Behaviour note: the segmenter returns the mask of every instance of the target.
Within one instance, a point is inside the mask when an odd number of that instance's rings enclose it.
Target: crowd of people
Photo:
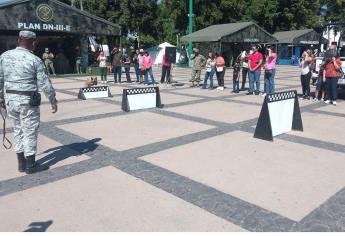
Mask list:
[[[233,64],[233,86],[232,93],[238,93],[241,91],[247,91],[245,86],[246,84],[247,77],[249,77],[249,87],[247,95],[259,95],[261,92],[264,96],[267,94],[274,93],[275,89],[275,84],[274,84],[277,56],[275,49],[275,47],[268,47],[267,50],[265,64],[263,55],[259,50],[259,46],[252,46],[249,51],[244,50],[236,59]],[[201,71],[204,66],[206,70],[202,89],[215,89],[213,80],[215,74],[219,85],[215,88],[219,90],[224,90],[224,80],[226,68],[225,61],[222,55],[217,53],[209,52],[206,59],[200,54],[198,49],[194,49],[193,54],[191,58],[193,62],[192,71],[192,76],[190,82],[192,83],[191,87],[199,86]],[[264,69],[264,75],[265,87],[262,93],[260,90],[260,78],[262,69]],[[241,89],[240,85],[241,75],[242,75]]]
[[[232,65],[233,70],[232,77],[232,93],[238,93],[243,90],[249,95],[260,95],[264,96],[275,92],[275,84],[277,57],[276,48],[273,46],[266,47],[264,53],[259,45],[254,45],[247,50],[243,50],[240,54],[234,61]],[[299,65],[301,72],[302,99],[311,99],[311,85],[315,85],[314,95],[313,99],[336,105],[337,95],[337,79],[342,75],[340,58],[336,51],[337,43],[333,43],[325,54],[324,61],[317,72],[315,56],[311,50],[304,51],[299,61]],[[225,74],[227,67],[223,56],[214,52],[209,52],[206,58],[200,54],[199,49],[194,48],[193,53],[190,58],[192,62],[192,70],[190,82],[192,87],[200,87],[203,89],[210,89],[225,90],[224,84]],[[148,51],[141,49],[136,50],[132,57],[127,54],[122,55],[118,48],[114,48],[111,52],[111,68],[114,75],[114,83],[121,83],[122,69],[124,67],[126,78],[126,82],[131,83],[130,68],[132,63],[135,71],[136,82],[148,85],[157,83],[154,77],[152,69],[153,63],[152,58]],[[164,54],[162,64],[162,70],[160,83],[171,83],[171,72],[172,64],[166,60],[166,56]],[[100,68],[102,84],[107,82],[107,68],[106,58],[102,51],[97,58]],[[263,73],[264,88],[260,90],[261,79]],[[202,86],[199,85],[202,81],[201,76],[205,68],[205,73]],[[217,87],[214,83],[214,76],[217,80]],[[246,87],[247,77],[249,86]]]
[[[111,64],[110,68],[114,75],[114,83],[122,83],[122,68],[124,68],[127,83],[132,83],[132,79],[130,75],[130,70],[132,62],[135,72],[136,82],[146,84],[148,85],[156,83],[152,70],[153,62],[152,58],[148,51],[141,49],[136,50],[132,57],[126,53],[123,55],[116,46],[111,52]],[[100,70],[101,78],[101,83],[108,83],[107,77],[108,71],[107,61],[107,57],[103,54],[105,53],[101,51],[97,59]],[[167,79],[167,81],[170,81],[170,71],[171,65],[165,61],[165,54],[163,60],[162,73],[162,77],[161,82],[165,81],[165,76]]]
[[[312,97],[311,88],[311,84],[315,86],[314,95],[313,100],[318,101],[325,102],[326,104],[330,104],[337,105],[337,90],[338,79],[344,75],[344,74],[341,68],[341,62],[340,57],[337,51],[337,43],[333,42],[330,47],[325,53],[323,60],[318,70],[316,64],[316,60],[315,55],[311,50],[307,50],[303,52],[302,56],[299,61],[299,66],[301,70],[302,99],[306,99],[310,100]]]

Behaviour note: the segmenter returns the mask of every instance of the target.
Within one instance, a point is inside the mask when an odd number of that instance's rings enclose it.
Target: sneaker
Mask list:
[[[253,92],[249,92],[245,95],[253,95]]]
[[[324,98],[321,98],[320,101],[323,102],[324,102]]]
[[[338,102],[334,101],[331,103],[336,106],[338,104],[336,103]]]
[[[330,100],[328,100],[324,101],[325,104],[329,104],[330,102]]]
[[[224,89],[224,87],[220,87],[220,89],[219,90],[223,91]]]
[[[261,96],[265,97],[267,94],[265,93],[264,92]]]
[[[316,97],[315,96],[313,100],[315,101],[318,101],[318,98]]]

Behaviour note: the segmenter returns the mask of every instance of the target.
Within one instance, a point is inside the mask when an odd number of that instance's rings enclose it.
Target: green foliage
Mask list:
[[[325,22],[332,21],[345,21],[345,0],[193,0],[194,9],[193,26],[194,31],[207,27],[214,24],[219,24],[243,21],[255,21],[266,30],[271,33],[278,31],[311,28],[319,30]],[[189,0],[163,0],[158,4],[153,0],[83,0],[84,9],[87,11],[100,17],[121,25],[125,36],[129,32],[137,32],[140,37],[140,44],[144,47],[149,47],[165,41],[175,44],[177,37],[188,33],[188,24]],[[324,18],[319,15],[320,4],[328,3],[330,13]],[[60,0],[65,2],[69,2],[72,0]],[[76,0],[76,7],[80,2]]]

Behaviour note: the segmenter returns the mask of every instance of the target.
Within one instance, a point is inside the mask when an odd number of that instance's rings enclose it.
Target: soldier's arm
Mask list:
[[[1,55],[0,57],[0,108],[4,103],[4,76],[2,62]]]
[[[41,89],[49,100],[49,101],[52,105],[56,105],[57,104],[56,95],[55,91],[50,80],[45,67],[42,61],[38,60],[37,59],[36,74],[38,87]]]

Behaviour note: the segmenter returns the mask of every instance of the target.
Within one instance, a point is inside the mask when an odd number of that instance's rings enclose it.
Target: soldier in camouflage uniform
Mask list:
[[[53,62],[54,56],[54,54],[50,52],[48,48],[45,48],[45,53],[43,53],[42,59],[44,60],[46,68],[47,68],[48,73],[50,73],[50,68],[52,72],[55,77],[55,74],[56,76]]]
[[[193,60],[192,76],[190,82],[192,82],[192,86],[190,87],[194,87],[196,85],[193,83],[197,82],[197,86],[199,86],[201,74],[202,66],[203,68],[205,61],[206,63],[206,58],[200,54],[198,49],[193,49],[193,53],[191,57],[192,62]]]
[[[39,166],[35,161],[35,157],[37,149],[37,144],[38,130],[40,122],[40,112],[39,105],[32,104],[33,98],[33,94],[38,95],[38,87],[45,93],[51,104],[53,113],[57,112],[57,103],[55,91],[49,78],[44,64],[41,59],[31,52],[35,49],[36,41],[36,37],[35,33],[28,31],[20,31],[18,40],[19,46],[15,49],[7,51],[0,56],[0,106],[7,109],[8,116],[14,120],[14,127],[15,149],[18,159],[18,168],[20,172],[33,173],[45,169],[49,167]]]

